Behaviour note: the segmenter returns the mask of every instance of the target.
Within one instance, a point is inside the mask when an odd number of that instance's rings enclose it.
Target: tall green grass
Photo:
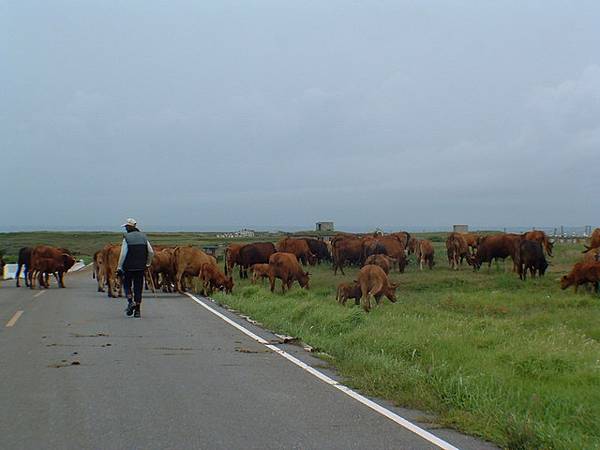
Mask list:
[[[580,255],[580,246],[560,245],[545,278],[522,281],[513,273],[511,261],[476,273],[466,266],[460,271],[450,271],[444,259],[438,257],[434,271],[418,271],[413,263],[404,274],[393,273],[392,279],[400,284],[397,304],[392,304],[384,299],[379,307],[367,315],[357,306],[342,307],[334,301],[337,282],[353,280],[357,269],[350,269],[346,276],[334,276],[328,267],[311,268],[311,289],[307,291],[297,287],[281,296],[278,282],[275,294],[269,292],[268,287],[238,281],[233,295],[216,294],[218,300],[251,316],[273,330],[297,336],[317,349],[336,366],[348,384],[369,394],[392,400],[400,405],[422,409],[436,414],[440,423],[490,440],[510,449],[573,449],[600,448],[600,299],[593,294],[559,290],[558,279]],[[436,244],[437,255],[445,255],[442,244]]]

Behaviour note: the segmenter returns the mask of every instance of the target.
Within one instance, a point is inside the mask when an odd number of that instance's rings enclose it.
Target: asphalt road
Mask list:
[[[12,281],[1,282],[0,293],[0,449],[283,449],[429,449],[435,446],[313,376],[240,332],[187,297],[171,294],[146,295],[141,319],[127,318],[123,313],[124,299],[109,299],[96,291],[89,269],[66,277],[66,289],[51,288],[45,291],[15,288]],[[468,449],[496,448],[491,445],[449,430],[433,429],[433,433],[459,448]],[[285,344],[280,347],[314,367],[324,365],[300,347]],[[276,336],[251,325],[229,312],[218,309],[269,341]],[[422,413],[395,408],[384,402],[378,402],[404,417],[414,420],[424,417]],[[18,310],[23,313],[14,321]]]

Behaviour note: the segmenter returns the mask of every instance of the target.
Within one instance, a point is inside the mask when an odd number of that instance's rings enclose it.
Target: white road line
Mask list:
[[[326,375],[281,349],[268,343],[269,342],[224,315],[190,293],[186,293],[187,296],[209,311],[251,338],[264,345],[269,349],[287,359],[307,372],[324,382],[330,385],[375,411],[440,448],[446,450],[459,450],[458,448],[430,433],[393,412],[369,399]]]
[[[18,320],[20,318],[24,311],[20,310],[18,310],[13,316],[6,324],[5,326],[8,327],[13,327]]]
[[[44,290],[42,291],[41,291],[34,295],[33,298],[36,298],[42,295],[46,292],[48,292]]]

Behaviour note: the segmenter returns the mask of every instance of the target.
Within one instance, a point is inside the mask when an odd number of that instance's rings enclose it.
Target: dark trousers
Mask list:
[[[132,284],[133,286],[133,299],[136,304],[140,304],[142,301],[142,294],[144,279],[144,270],[140,270],[136,271],[125,271],[123,279],[124,284],[123,289],[124,287],[125,294],[128,300],[132,299]]]

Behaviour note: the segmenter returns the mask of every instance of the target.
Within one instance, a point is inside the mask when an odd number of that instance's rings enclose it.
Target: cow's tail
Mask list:
[[[224,273],[227,277],[228,273],[228,263],[227,265],[228,259],[228,253],[229,249],[230,248],[226,247],[224,253]]]

